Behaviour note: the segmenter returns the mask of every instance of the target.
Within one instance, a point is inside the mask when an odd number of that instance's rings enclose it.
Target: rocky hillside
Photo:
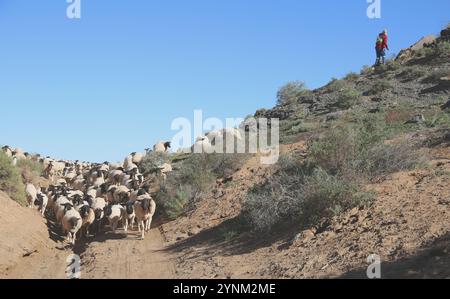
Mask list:
[[[144,180],[147,191],[156,202],[157,210],[152,228],[145,240],[136,239],[137,231],[124,232],[120,227],[115,233],[107,227],[104,232],[81,241],[73,247],[63,245],[53,226],[52,217],[42,218],[37,212],[20,206],[1,193],[0,277],[64,277],[65,258],[74,251],[82,257],[83,278],[366,278],[367,256],[374,254],[381,256],[384,278],[449,278],[450,190],[447,185],[450,178],[450,26],[437,37],[426,37],[399,54],[397,58],[380,67],[364,67],[360,73],[351,73],[341,79],[334,79],[324,87],[309,91],[300,81],[290,83],[280,89],[277,104],[273,109],[256,111],[255,117],[279,118],[281,122],[281,156],[277,165],[261,165],[259,154],[223,155],[149,153],[132,170],[148,174],[164,163],[171,165],[171,171]],[[22,178],[45,184],[45,180],[35,173],[43,170],[29,165],[21,170]],[[16,177],[3,185],[14,191],[21,190],[10,187],[20,178],[19,172],[11,170],[9,161],[7,170]],[[101,176],[101,169],[111,164],[92,165]],[[134,164],[135,154],[129,157]],[[65,178],[55,177],[56,182]]]
[[[341,79],[333,79],[327,86],[314,90],[307,90],[301,82],[291,82],[281,89],[278,95],[278,105],[272,109],[258,111],[254,117],[281,118],[282,151],[289,159],[274,167],[260,166],[256,157],[247,160],[234,174],[219,180],[188,214],[162,226],[165,237],[171,245],[168,250],[178,254],[177,275],[182,277],[221,278],[287,278],[366,277],[367,257],[373,253],[381,256],[384,267],[383,277],[423,278],[450,277],[447,254],[450,249],[448,219],[450,194],[446,183],[450,178],[450,102],[450,45],[448,40],[449,27],[438,37],[427,37],[399,54],[398,58],[378,68],[365,67],[360,74],[352,73]],[[282,205],[293,202],[291,197],[305,192],[312,193],[299,204],[310,208],[306,211],[322,218],[303,222],[304,212],[290,213]],[[356,157],[344,153],[355,150],[367,150],[368,156],[357,156],[370,165],[368,171],[359,171],[345,161],[332,162]],[[293,180],[311,164],[319,166],[324,172],[314,186],[314,175]],[[348,136],[356,133],[356,139],[377,139],[378,144],[367,148]],[[323,193],[310,192],[309,185]],[[334,206],[320,200],[333,201]],[[256,220],[249,224],[248,217]],[[367,166],[362,162],[358,167]]]

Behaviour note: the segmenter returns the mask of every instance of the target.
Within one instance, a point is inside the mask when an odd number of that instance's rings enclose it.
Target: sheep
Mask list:
[[[135,152],[131,154],[132,156],[132,163],[134,163],[136,165],[142,164],[141,163],[145,157],[146,155],[145,153],[141,153]]]
[[[94,211],[88,204],[84,204],[78,209],[82,220],[82,225],[80,231],[80,237],[83,238],[87,237],[89,234],[89,229],[96,219],[96,216]]]
[[[93,180],[93,186],[98,187],[106,182],[105,181],[105,180],[103,171],[97,171],[96,176]]]
[[[131,165],[133,164],[133,158],[131,154],[125,157],[122,167],[123,165],[123,168],[127,168]]]
[[[139,190],[135,190],[130,193],[130,200],[132,201],[136,201],[138,197],[145,195],[148,195],[147,191],[144,189],[137,189]]]
[[[161,141],[154,145],[153,150],[154,152],[161,153],[168,153],[170,148],[171,148],[171,142],[161,142]]]
[[[34,205],[37,206],[42,216],[44,216],[49,200],[47,196],[42,191],[38,193],[34,202]]]
[[[134,208],[134,201],[129,200],[124,206],[123,212],[124,226],[124,230],[126,234],[128,232],[128,228],[129,224],[131,226],[131,230],[133,230],[134,225],[134,221],[136,217],[135,211]]]
[[[226,142],[227,138],[231,138],[233,141],[235,137],[238,140],[243,140],[242,136],[241,131],[240,129],[232,128],[225,128],[221,130],[212,131],[206,134],[206,136],[210,142],[212,146],[223,147],[224,142]]]
[[[109,172],[107,182],[118,186],[120,185],[121,179],[124,174],[123,168],[122,167],[118,167],[117,169],[112,170]]]
[[[29,208],[33,208],[34,207],[34,203],[37,197],[37,191],[36,187],[32,184],[27,183],[25,189],[26,195],[29,207]]]
[[[13,166],[17,166],[18,159],[17,156],[14,156],[12,160],[12,164]]]
[[[129,200],[130,190],[130,189],[125,186],[119,186],[114,190],[113,197],[113,203],[119,204],[120,203],[124,203],[128,201]]]
[[[6,155],[10,158],[14,157],[13,156],[13,152],[12,149],[8,146],[3,146],[2,149]]]
[[[110,163],[109,166],[110,171],[113,170],[115,170],[119,168],[122,168],[123,164],[119,162],[117,163]]]
[[[86,180],[83,178],[79,178],[75,179],[71,185],[73,186],[71,187],[77,190],[83,190],[85,188],[86,184]]]
[[[64,209],[64,215],[62,218],[63,233],[68,235],[67,236],[66,241],[70,242],[73,245],[75,245],[76,237],[77,232],[81,229],[83,221],[81,216],[79,212],[75,210],[71,204],[70,203],[66,203],[63,205]]]
[[[166,181],[167,177],[167,174],[173,171],[172,165],[167,163],[165,163],[159,167],[159,170],[162,176],[164,181]]]
[[[60,196],[55,202],[54,207],[54,213],[56,218],[56,222],[58,225],[61,224],[62,219],[64,215],[65,209],[65,205],[68,204],[72,204],[68,199],[68,198],[64,196]]]
[[[26,158],[25,152],[21,149],[20,148],[16,148],[13,152],[13,156],[17,157],[18,160],[25,160]]]
[[[104,212],[105,212],[105,216],[108,220],[114,234],[116,231],[119,223],[123,218],[123,210],[124,208],[120,205],[115,204],[117,205],[110,205],[106,206]]]
[[[91,197],[92,198],[96,198],[98,194],[98,189],[100,188],[94,187],[90,187],[90,189],[86,191],[86,195]]]
[[[149,231],[151,227],[151,222],[156,210],[156,204],[152,198],[147,195],[145,195],[137,198],[139,199],[134,203],[134,207],[137,221],[138,221],[138,227],[141,234],[141,240],[144,240],[145,236],[145,232]]]
[[[197,138],[195,144],[191,147],[191,151],[194,153],[211,153],[213,152],[213,148],[209,140],[206,136],[202,136]]]
[[[91,203],[91,207],[94,213],[95,218],[93,224],[94,230],[98,233],[100,232],[102,224],[102,221],[104,217],[104,211],[107,205],[105,199],[104,199],[100,197],[94,199],[92,205]]]

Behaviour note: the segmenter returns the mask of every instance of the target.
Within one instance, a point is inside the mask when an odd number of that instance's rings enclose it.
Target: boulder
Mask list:
[[[437,38],[437,37],[433,35],[429,35],[420,39],[420,40],[410,47],[406,49],[401,50],[397,57],[396,56],[396,61],[403,63],[407,62],[414,54],[416,52],[424,48],[429,46],[435,42],[436,42]]]
[[[450,101],[449,99],[446,103],[441,106],[442,111],[443,110],[450,109]]]

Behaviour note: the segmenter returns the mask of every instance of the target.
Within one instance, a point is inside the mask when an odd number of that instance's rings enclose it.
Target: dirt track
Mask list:
[[[175,269],[171,255],[164,251],[164,240],[159,230],[155,228],[148,233],[145,240],[138,240],[136,232],[130,232],[127,237],[123,232],[119,232],[115,235],[108,233],[101,239],[90,244],[88,249],[81,255],[83,260],[82,273],[82,278],[111,279],[167,279],[174,278],[175,273]]]
[[[47,228],[47,221],[39,215],[37,211],[22,207],[13,201],[0,191],[0,278],[37,279],[66,279],[67,258],[74,253],[78,254],[82,257],[81,278],[90,278],[105,279],[114,278],[121,279],[144,278],[154,279],[167,278],[173,278],[175,274],[174,259],[168,252],[164,251],[164,239],[159,229],[155,228],[148,233],[143,241],[137,239],[137,231],[129,232],[127,236],[120,229],[116,234],[108,233],[100,236],[94,241],[77,246],[73,249],[63,245],[60,239],[55,239],[54,230]]]

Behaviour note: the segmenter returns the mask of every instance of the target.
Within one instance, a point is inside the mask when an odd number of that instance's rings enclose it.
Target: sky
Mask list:
[[[332,77],[341,77],[351,71],[358,72],[362,66],[374,63],[374,44],[377,34],[385,28],[389,29],[391,54],[409,46],[423,36],[437,33],[450,22],[450,1],[382,0],[381,19],[369,19],[366,13],[368,0],[132,0],[81,0],[81,19],[69,19],[66,14],[67,0],[0,0],[0,143],[22,148],[27,151],[64,159],[99,162],[120,160],[127,154],[150,147],[159,140],[170,140],[178,132],[170,130],[172,121],[177,117],[193,118],[195,109],[201,109],[205,118],[245,117],[260,108],[272,108],[275,104],[277,90],[288,81],[303,80],[309,88],[325,85]]]

